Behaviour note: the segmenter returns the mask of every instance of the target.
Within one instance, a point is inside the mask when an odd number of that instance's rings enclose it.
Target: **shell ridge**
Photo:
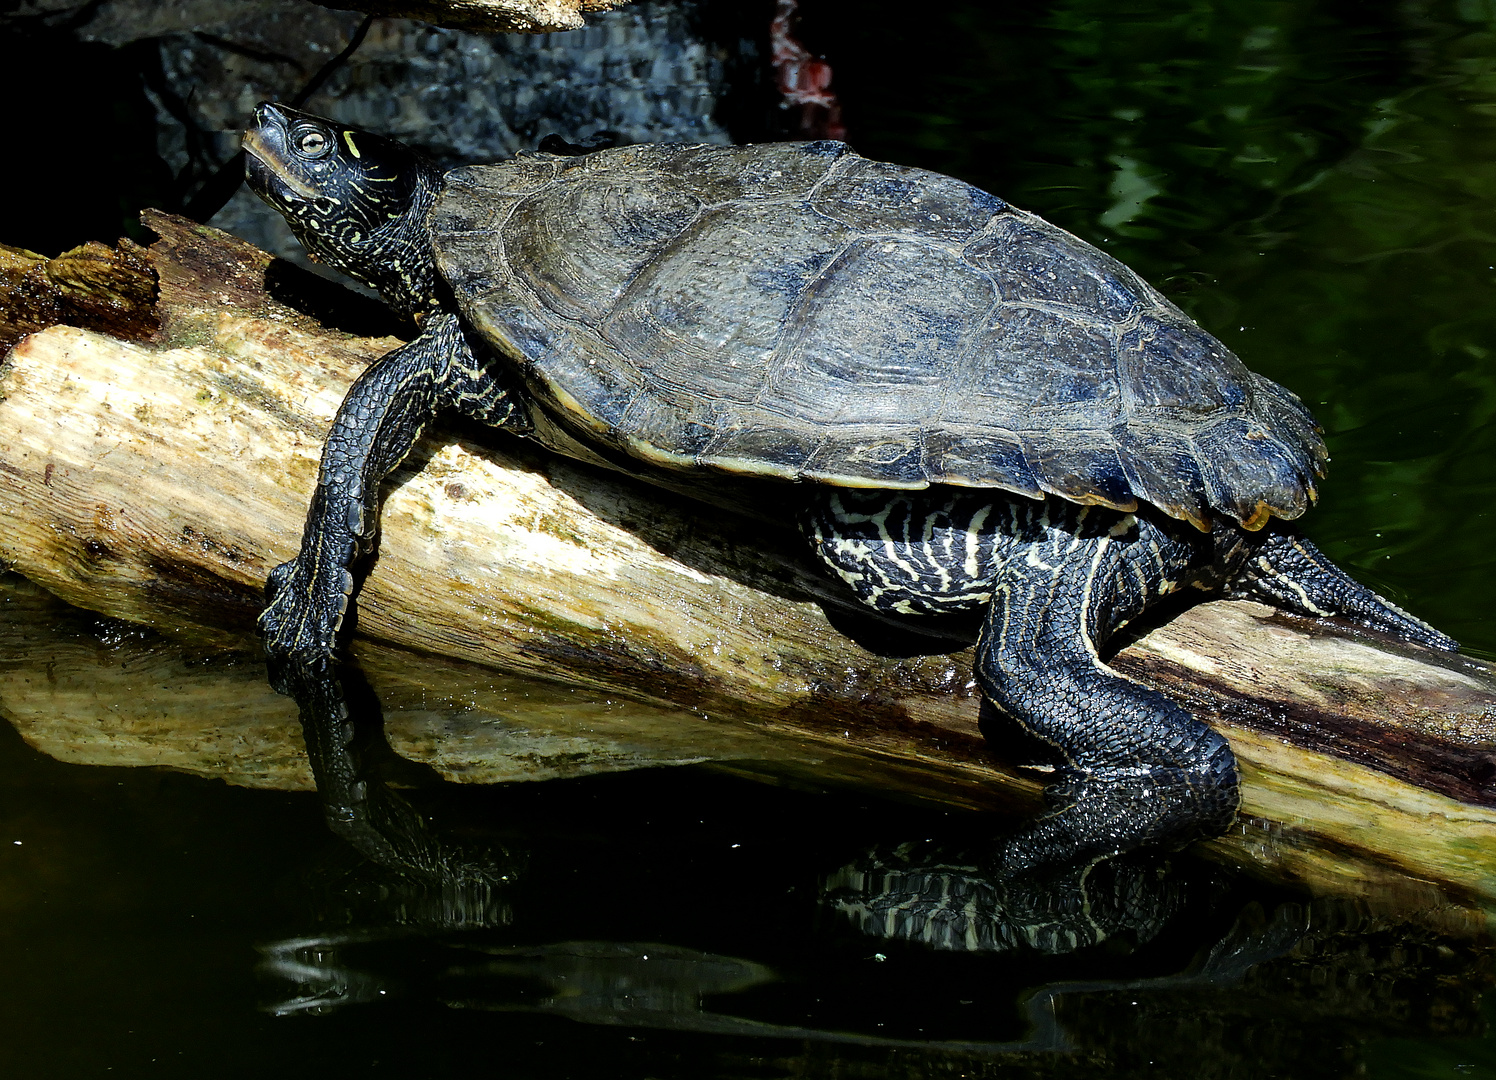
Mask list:
[[[598,336],[623,355],[631,355],[633,351],[625,336],[617,333],[619,321],[639,306],[639,295],[654,282],[671,260],[668,256],[677,255],[689,236],[702,234],[721,213],[720,206],[704,204],[700,212],[659,248],[659,256],[641,265],[628,279],[616,297],[612,308],[597,326]]]
[[[801,333],[786,332],[781,335],[770,356],[766,357],[764,378],[759,390],[752,400],[754,407],[769,408],[766,398],[775,384],[775,378],[789,362],[791,352],[798,341],[803,340],[804,329],[810,321],[805,317],[808,307],[823,296],[834,269],[843,263],[859,239],[855,236],[845,241],[826,261],[820,270],[804,283],[794,303],[790,305],[785,318],[785,328],[799,328]]]
[[[975,370],[978,363],[978,342],[986,327],[990,326],[996,313],[1003,303],[1000,288],[993,282],[993,299],[979,319],[972,320],[964,336],[960,353],[952,361],[952,370],[957,373],[969,373]],[[952,395],[966,392],[964,381],[957,378],[947,378],[942,381],[936,410],[931,420],[944,426],[949,416]],[[923,426],[920,431],[925,434],[926,430]]]
[[[813,209],[818,209],[814,205],[823,188],[836,181],[864,171],[869,160],[847,146],[846,152],[830,161],[824,173],[803,196],[805,202],[811,205]]]

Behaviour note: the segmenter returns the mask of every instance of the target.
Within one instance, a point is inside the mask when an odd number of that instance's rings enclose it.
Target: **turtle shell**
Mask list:
[[[577,157],[534,154],[451,172],[429,219],[437,260],[467,319],[519,365],[534,398],[576,432],[661,468],[702,468],[856,487],[920,488],[933,483],[993,488],[1133,510],[1141,500],[1206,529],[1217,511],[1250,528],[1306,510],[1326,454],[1314,421],[1294,395],[1248,370],[1236,356],[1122,264],[1055,226],[951,177],[863,158],[838,142],[738,146],[634,145]]]

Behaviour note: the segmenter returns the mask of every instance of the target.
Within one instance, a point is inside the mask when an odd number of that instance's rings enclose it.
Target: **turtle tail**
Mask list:
[[[1291,612],[1311,617],[1338,617],[1409,642],[1444,651],[1456,651],[1459,643],[1352,579],[1313,545],[1290,528],[1272,528],[1225,591],[1229,597],[1262,601]]]

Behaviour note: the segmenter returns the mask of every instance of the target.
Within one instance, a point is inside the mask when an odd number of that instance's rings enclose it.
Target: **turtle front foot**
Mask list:
[[[266,653],[274,665],[292,661],[305,664],[330,658],[335,650],[338,633],[349,605],[354,583],[351,572],[340,566],[324,572],[308,567],[305,559],[299,558],[276,566],[266,580],[267,603],[258,620]]]

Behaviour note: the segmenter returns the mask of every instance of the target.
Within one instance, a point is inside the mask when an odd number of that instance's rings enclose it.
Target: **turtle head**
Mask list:
[[[400,314],[417,315],[434,307],[437,276],[424,219],[441,185],[441,174],[427,159],[397,141],[274,103],[261,103],[243,139],[248,184],[253,191],[282,214],[311,256],[373,287]]]

